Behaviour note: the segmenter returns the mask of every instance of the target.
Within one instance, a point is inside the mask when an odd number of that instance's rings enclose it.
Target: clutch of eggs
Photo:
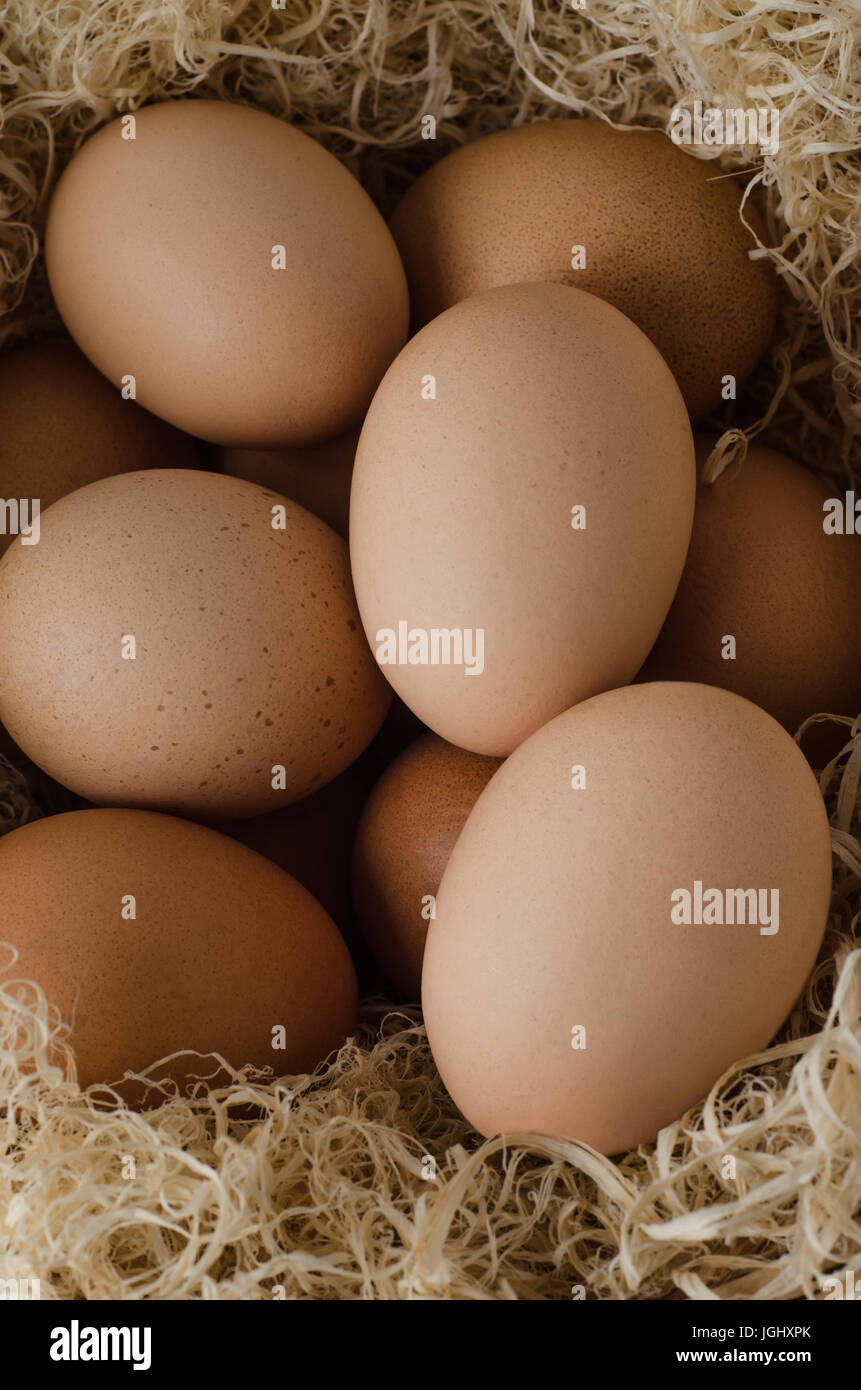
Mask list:
[[[852,705],[855,672],[833,652],[826,594],[858,608],[856,551],[826,554],[813,525],[813,491],[786,460],[785,523],[803,549],[792,623],[774,619],[790,578],[777,543],[754,563],[749,539],[785,465],[752,450],[744,485],[698,494],[691,423],[718,403],[726,373],[743,382],[767,346],[777,312],[775,274],[749,254],[764,226],[734,184],[655,133],[615,131],[592,119],[545,122],[480,139],[440,161],[406,193],[388,228],[359,184],[331,154],[280,119],[224,102],[183,100],[155,104],[104,126],[72,159],[52,197],[46,233],[47,273],[75,346],[23,349],[0,362],[0,447],[7,491],[42,495],[39,543],[12,542],[0,564],[0,720],[38,766],[101,808],[48,818],[0,841],[8,933],[70,1027],[81,1082],[108,1082],[183,1048],[284,1071],[314,1067],[354,1026],[356,985],[348,950],[318,896],[343,925],[350,841],[355,914],[378,960],[401,995],[422,998],[432,1051],[453,1098],[480,1132],[532,1129],[582,1139],[609,1154],[648,1139],[702,1096],[732,1062],[769,1041],[801,989],[822,938],[830,884],[829,829],[815,779],[787,733],[762,709],[701,679],[751,695],[789,727],[810,700]],[[356,760],[384,721],[393,688],[428,730],[385,770],[358,818],[370,777]],[[784,651],[800,620],[816,671],[793,703]],[[721,681],[712,636],[738,613],[746,660]],[[202,471],[193,435],[217,445],[219,474]],[[187,1081],[200,1061],[178,1058],[167,1073]],[[224,823],[232,839],[177,816]]]

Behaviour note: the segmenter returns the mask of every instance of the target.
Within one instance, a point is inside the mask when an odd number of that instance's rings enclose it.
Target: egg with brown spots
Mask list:
[[[153,465],[194,468],[199,462],[197,442],[129,400],[91,365],[71,342],[59,342],[18,348],[0,359],[0,495],[5,500],[38,499],[41,512],[65,494],[104,477]],[[15,535],[8,525],[0,532],[0,555],[10,545]]]
[[[428,732],[416,740],[390,765],[376,785],[364,809],[356,837],[353,856],[353,898],[361,930],[379,963],[404,1000],[420,999],[422,957],[435,897],[449,856],[474,804],[501,763],[500,759],[469,753]]]
[[[15,979],[36,981],[67,1025],[80,1085],[118,1081],[126,1070],[141,1071],[176,1051],[185,1053],[154,1073],[183,1083],[221,1071],[215,1053],[232,1066],[271,1067],[276,1075],[310,1071],[342,1043],[356,1023],[356,980],[347,947],[324,909],[293,878],[257,854],[210,829],[168,816],[130,810],[96,809],[57,815],[19,829],[0,839],[0,874],[4,887],[4,938],[18,949]]]
[[[249,482],[207,472],[148,470],[101,480],[62,499],[43,514],[40,544],[26,548],[17,540],[0,564],[0,718],[26,755],[58,781],[94,803],[168,810],[203,820],[250,816],[281,807],[323,786],[352,762],[375,734],[388,708],[390,694],[361,632],[344,540],[302,507]]]
[[[715,164],[692,156],[659,131],[620,131],[596,119],[566,119],[532,124],[492,134],[450,153],[417,180],[396,209],[390,225],[406,269],[415,326],[419,327],[459,300],[495,286],[528,281],[563,282],[605,298],[633,320],[653,341],[674,373],[692,418],[700,417],[720,403],[723,377],[731,373],[741,383],[763,355],[774,330],[778,281],[769,263],[748,256],[757,243],[739,217],[742,189]],[[763,241],[766,235],[760,215],[749,200],[742,215]]]

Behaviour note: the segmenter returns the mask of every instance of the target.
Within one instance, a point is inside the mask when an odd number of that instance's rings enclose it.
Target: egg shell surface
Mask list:
[[[349,881],[350,861],[357,825],[374,780],[374,770],[369,761],[370,749],[336,778],[318,791],[279,810],[251,818],[219,823],[218,829],[271,860],[293,876],[322,904],[349,941],[353,931]]]
[[[420,999],[422,961],[429,920],[428,913],[449,857],[471,809],[502,761],[461,750],[428,732],[411,744],[386,770],[369,796],[356,832],[352,873],[353,897],[361,929],[376,958],[404,1001]]]
[[[355,1025],[356,983],[348,950],[327,913],[295,880],[260,856],[208,828],[149,812],[97,808],[49,817],[13,831],[0,839],[0,874],[4,887],[4,936],[19,952],[14,978],[38,983],[68,1026],[80,1085],[118,1081],[126,1070],[140,1071],[176,1051],[190,1052],[157,1071],[182,1082],[220,1070],[206,1054],[217,1053],[232,1066],[272,1067],[277,1075],[310,1071],[344,1041]],[[285,1047],[273,1048],[273,1030],[283,1026]]]
[[[384,718],[391,696],[363,637],[351,585],[346,544],[302,507],[246,481],[201,471],[149,470],[102,480],[63,498],[42,515],[40,544],[26,548],[17,540],[0,564],[0,718],[23,751],[50,776],[91,802],[171,811],[200,819],[225,819],[278,809],[326,784],[360,755]]]
[[[605,298],[632,319],[655,343],[675,375],[693,419],[720,405],[723,378],[730,373],[742,384],[764,353],[774,330],[778,303],[777,278],[768,261],[749,259],[757,244],[745,221],[764,243],[768,238],[759,212],[748,199],[740,219],[742,189],[710,160],[697,159],[659,131],[621,131],[598,119],[565,119],[535,123],[491,134],[457,149],[427,170],[406,193],[389,223],[407,270],[415,327],[419,327],[459,300],[498,285],[537,280],[570,284]]]
[[[700,1100],[734,1062],[767,1046],[789,1013],[816,959],[828,915],[831,881],[830,834],[819,786],[799,748],[771,716],[734,694],[703,685],[670,682],[632,686],[596,696],[557,717],[516,750],[488,785],[467,820],[444,873],[425,951],[422,988],[424,1016],[433,1054],[452,1099],[481,1134],[533,1131],[582,1141],[608,1155],[648,1142]],[[731,925],[729,891],[751,889],[765,893],[763,917],[733,901]],[[714,902],[697,914],[696,886],[721,893],[721,925]],[[586,774],[575,787],[574,767]]]
[[[60,342],[21,347],[0,358],[0,495],[4,499],[39,499],[40,512],[68,493],[104,477],[154,466],[192,469],[200,463],[196,442],[123,396],[87,360],[72,343]],[[15,536],[8,532],[0,535],[0,556],[8,548]]]
[[[604,300],[563,285],[527,284],[494,289],[453,306],[416,335],[393,363],[373,400],[360,437],[351,492],[350,549],[357,600],[369,642],[392,686],[425,725],[451,743],[483,755],[505,756],[530,733],[578,700],[631,681],[651,648],[675,594],[690,536],[695,488],[694,448],[689,422],[678,388],[659,353],[640,330]]]
[[[698,486],[692,539],[680,585],[664,625],[638,679],[698,681],[734,691],[760,705],[794,735],[808,716],[819,713],[856,717],[861,709],[861,536],[825,530],[826,505],[835,490],[782,453],[754,443],[741,463],[728,466],[713,482]],[[820,724],[807,731],[801,746],[821,763],[836,752],[849,735],[848,727]],[[703,466],[715,441],[707,435],[696,440],[698,463]]]
[[[53,296],[69,331],[92,362],[115,384],[133,375],[138,402],[180,428],[215,443],[261,449],[323,441],[357,425],[381,376],[407,336],[408,302],[403,268],[386,224],[358,182],[336,158],[304,133],[270,114],[228,102],[190,99],[153,103],[134,113],[134,138],[125,138],[126,117],[112,121],[87,140],[64,170],[51,199],[46,230],[46,263]]]

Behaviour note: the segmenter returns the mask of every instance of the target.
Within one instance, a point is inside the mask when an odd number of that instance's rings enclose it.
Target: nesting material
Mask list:
[[[59,1022],[35,982],[19,985],[11,951],[0,956],[0,1275],[40,1278],[42,1297],[395,1298],[823,1298],[825,1278],[861,1264],[861,848],[858,837],[861,735],[845,720],[847,748],[820,776],[831,815],[836,867],[831,921],[822,953],[798,1006],[773,1047],[734,1066],[701,1105],[642,1148],[614,1163],[572,1143],[519,1135],[481,1143],[454,1110],[436,1074],[418,1016],[367,1001],[359,1034],[313,1078],[236,1075],[233,1085],[184,1097],[166,1090],[162,1106],[143,1115],[112,1107],[106,1093],[79,1094],[70,1055],[64,1076],[49,1063]],[[59,0],[7,0],[0,105],[0,346],[47,336],[58,327],[37,257],[49,191],[75,146],[101,123],[152,98],[197,94],[240,100],[294,121],[349,163],[386,214],[417,172],[455,145],[490,130],[553,115],[590,113],[624,127],[666,128],[673,106],[779,104],[780,147],[701,148],[719,176],[737,169],[766,215],[767,253],[782,275],[783,307],[773,349],[742,400],[721,414],[711,473],[742,457],[752,436],[801,458],[842,491],[861,475],[861,171],[856,158],[860,95],[853,78],[858,18],[855,0],[777,5],[716,0],[590,0],[582,12],[558,0],[425,0],[295,0],[282,12],[262,0],[198,0],[190,5],[121,0],[109,6],[70,6]],[[25,783],[0,764],[0,833],[38,814]],[[437,117],[436,142],[418,138],[425,114]],[[201,1077],[216,1071],[214,1059],[200,1059]]]
[[[161,1108],[141,1114],[111,1107],[106,1091],[81,1092],[49,1065],[48,1038],[58,1027],[40,990],[17,984],[9,952],[4,957],[0,1078],[6,1109],[0,1124],[0,1261],[7,1277],[41,1277],[43,1298],[420,1298],[465,1299],[789,1298],[822,1296],[827,1275],[858,1263],[861,1239],[861,948],[857,918],[834,927],[800,1005],[773,1047],[733,1067],[698,1108],[617,1164],[576,1143],[517,1134],[480,1143],[444,1093],[417,1016],[367,1002],[359,1035],[316,1074],[273,1082],[246,1072],[229,1086],[184,1097],[166,1089]],[[201,1078],[216,1071],[216,1059],[200,1058]],[[859,869],[857,840],[844,848]]]

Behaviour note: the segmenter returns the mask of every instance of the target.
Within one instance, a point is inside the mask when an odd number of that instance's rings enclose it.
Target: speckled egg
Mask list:
[[[215,1053],[233,1066],[271,1067],[276,1075],[310,1071],[342,1042],[355,1025],[356,982],[348,950],[327,913],[294,879],[258,855],[210,829],[167,816],[138,811],[98,809],[53,816],[17,830],[0,839],[0,875],[4,888],[3,937],[19,950],[15,979],[36,981],[67,1025],[80,1085],[118,1081],[126,1070],[139,1072],[175,1052],[186,1054],[153,1071],[182,1083],[222,1072]],[[139,1101],[145,1088],[126,1086]]]
[[[113,387],[70,342],[21,347],[0,358],[0,495],[5,500],[38,499],[42,511],[64,495],[100,478],[153,466],[191,468],[199,462],[196,442],[123,396],[118,388]],[[13,538],[7,528],[0,533],[0,555]]]
[[[846,531],[844,491],[830,487],[785,454],[754,444],[743,461],[724,470],[714,482],[699,486],[691,544],[679,588],[662,631],[639,677],[643,680],[695,680],[735,691],[765,708],[794,735],[805,718],[817,713],[856,717],[861,709],[861,536]],[[849,735],[848,727],[820,724],[805,732],[803,747],[819,762],[835,753]],[[716,440],[707,436],[697,440],[698,462],[703,466]],[[831,527],[829,498],[836,503],[838,531]]]
[[[389,707],[389,691],[364,640],[351,586],[346,544],[330,528],[296,504],[243,480],[205,472],[151,469],[103,480],[61,499],[43,515],[40,544],[28,548],[16,541],[0,564],[0,718],[27,756],[64,785],[95,803],[168,810],[206,820],[255,815],[288,804],[326,784],[354,760],[373,736]]]
[[[533,731],[575,702],[632,680],[661,629],[682,572],[692,521],[696,479],[690,423],[676,383],[656,348],[630,320],[602,299],[567,286],[535,283],[497,288],[458,303],[422,329],[399,355],[376,392],[360,436],[351,492],[350,551],[357,599],[369,642],[389,682],[424,724],[449,742],[483,755],[505,756]]]
[[[351,432],[328,443],[302,448],[275,450],[252,450],[226,449],[221,451],[220,464],[221,470],[233,476],[242,477],[289,497],[319,517],[346,539],[348,530],[350,488],[358,434]]]
[[[467,752],[428,732],[415,741],[386,770],[367,801],[357,831],[353,855],[353,896],[360,927],[377,960],[404,1000],[419,1000],[422,961],[429,922],[435,913],[435,898],[446,863],[469,813],[502,761]]]
[[[767,1046],[785,1020],[816,960],[828,914],[831,884],[830,828],[817,782],[796,744],[772,717],[739,696],[704,685],[668,682],[636,685],[602,694],[565,712],[523,743],[494,776],[469,817],[446,866],[425,951],[422,987],[424,1016],[434,1057],[453,1100],[481,1133],[534,1131],[580,1140],[609,1155],[649,1141],[698,1102],[733,1063]]]
[[[138,402],[179,427],[214,443],[261,449],[333,439],[358,424],[378,381],[407,336],[408,302],[403,267],[386,224],[352,173],[317,142],[277,117],[230,102],[188,99],[154,103],[104,125],[72,158],[51,197],[45,243],[47,271],[57,307],[73,337],[92,362],[114,383],[133,377]]]
[[[698,418],[720,403],[723,377],[731,373],[739,384],[751,372],[769,344],[776,318],[777,279],[768,262],[748,257],[756,242],[739,217],[742,190],[713,163],[692,156],[659,131],[619,131],[599,119],[566,119],[532,124],[488,135],[449,154],[418,179],[396,209],[390,224],[406,268],[415,324],[420,326],[460,299],[497,285],[538,280],[570,284],[603,297],[625,313],[652,339],[673,371],[692,417]],[[762,240],[766,236],[762,220],[749,200],[742,214]]]

